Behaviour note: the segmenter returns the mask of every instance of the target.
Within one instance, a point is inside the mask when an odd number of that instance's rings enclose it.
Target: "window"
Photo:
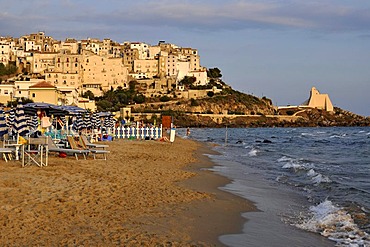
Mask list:
[[[8,94],[9,93],[8,90],[4,90],[4,94]]]
[[[32,96],[33,98],[36,97],[35,93],[32,93]]]

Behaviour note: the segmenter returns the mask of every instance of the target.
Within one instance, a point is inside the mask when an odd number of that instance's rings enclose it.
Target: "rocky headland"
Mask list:
[[[227,126],[232,127],[306,127],[359,126],[370,126],[370,117],[364,117],[336,107],[330,112],[316,108],[300,107],[280,109],[273,105],[271,100],[265,97],[260,98],[233,90],[230,90],[225,93],[211,97],[200,99],[183,99],[164,102],[148,103],[136,105],[132,108],[133,112],[142,113],[159,113],[172,116],[175,125],[185,127],[223,127]]]

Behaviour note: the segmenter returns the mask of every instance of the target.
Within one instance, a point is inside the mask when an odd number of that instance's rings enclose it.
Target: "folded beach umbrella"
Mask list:
[[[1,138],[4,134],[8,133],[8,127],[6,125],[5,114],[3,110],[4,109],[0,109],[0,136]]]
[[[73,124],[73,129],[77,131],[81,130],[81,129],[85,128],[85,126],[82,114],[80,113],[79,113],[74,117],[76,118]]]
[[[28,125],[30,129],[35,130],[37,129],[39,124],[38,120],[38,116],[36,115],[32,115],[34,116],[28,116],[27,122],[27,126]]]
[[[83,117],[84,124],[84,128],[89,129],[91,129],[92,128],[91,117],[89,113],[86,113]]]
[[[28,132],[27,118],[26,118],[22,104],[19,104],[16,109],[15,112],[15,116],[13,128],[15,132],[16,133],[20,136],[23,136],[27,134]]]
[[[101,127],[101,123],[96,112],[94,112],[93,114],[92,112],[91,119],[91,124],[92,129],[97,129]]]
[[[9,127],[7,128],[12,128],[12,127],[14,124],[15,114],[15,110],[13,109],[11,109],[8,114],[8,116],[6,120],[6,125]]]
[[[113,115],[108,115],[110,116],[105,117],[104,122],[104,127],[109,128],[113,128],[115,123],[115,121],[113,117],[111,116]]]

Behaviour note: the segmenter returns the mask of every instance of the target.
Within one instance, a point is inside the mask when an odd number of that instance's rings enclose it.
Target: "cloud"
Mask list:
[[[329,31],[369,30],[370,22],[369,8],[357,8],[353,6],[340,5],[330,1],[311,2],[295,1],[223,1],[219,2],[215,1],[171,1],[163,0],[161,1],[146,1],[131,5],[126,8],[119,8],[111,12],[102,15],[104,22],[108,23],[116,21],[123,23],[146,25],[151,26],[158,25],[169,26],[192,29],[206,29],[216,31],[220,29],[231,29],[264,28],[268,29],[275,28],[290,28]]]
[[[20,26],[20,15],[23,27],[34,28],[42,27],[47,30],[68,30],[68,28],[75,30],[79,28],[83,30],[92,29],[122,30],[129,26],[137,26],[149,28],[157,27],[178,29],[211,31],[216,32],[220,30],[263,29],[291,29],[321,31],[333,31],[338,32],[359,31],[368,32],[370,24],[370,7],[360,7],[353,5],[345,5],[337,0],[308,1],[288,0],[261,1],[239,0],[222,1],[218,0],[206,0],[202,1],[196,0],[163,0],[151,1],[147,0],[137,1],[120,1],[116,0],[98,1],[81,0],[77,1],[65,0],[61,1],[55,0],[31,0],[23,1],[21,5],[14,6],[14,4],[6,3],[0,16],[2,30]]]

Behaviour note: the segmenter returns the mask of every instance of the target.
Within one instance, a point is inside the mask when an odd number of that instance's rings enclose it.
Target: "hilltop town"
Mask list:
[[[56,40],[42,32],[25,35],[19,38],[7,37],[0,37],[0,62],[5,66],[15,66],[18,73],[22,75],[11,81],[2,79],[0,102],[5,103],[13,98],[28,98],[34,101],[50,101],[55,104],[78,105],[82,102],[87,103],[81,96],[88,92],[95,97],[99,97],[109,90],[124,89],[129,89],[131,82],[136,82],[136,89],[145,97],[152,98],[165,96],[180,98],[198,98],[203,97],[210,91],[216,93],[220,91],[217,87],[209,86],[210,81],[207,75],[207,69],[201,66],[200,59],[197,49],[180,47],[174,44],[159,41],[157,45],[151,45],[141,42],[130,42],[118,43],[110,39],[101,40],[90,38],[83,40],[68,38],[64,41]],[[53,99],[34,90],[47,87],[54,88]],[[191,85],[181,82],[185,78],[191,78]],[[95,110],[91,101],[88,106]],[[194,88],[207,90],[190,90]]]
[[[161,40],[155,46],[141,42],[129,42],[119,43],[107,38],[103,40],[91,38],[80,40],[70,38],[60,41],[48,36],[43,31],[18,37],[0,37],[0,105],[11,106],[20,100],[25,101],[42,102],[60,105],[76,105],[92,111],[107,111],[118,112],[119,118],[137,121],[153,121],[163,114],[173,115],[176,124],[182,126],[275,126],[370,126],[369,119],[333,107],[328,95],[319,93],[314,87],[309,99],[304,105],[286,108],[279,108],[273,105],[271,100],[265,97],[260,98],[235,91],[223,81],[221,71],[217,68],[206,68],[201,65],[200,56],[196,48],[182,47]]]

